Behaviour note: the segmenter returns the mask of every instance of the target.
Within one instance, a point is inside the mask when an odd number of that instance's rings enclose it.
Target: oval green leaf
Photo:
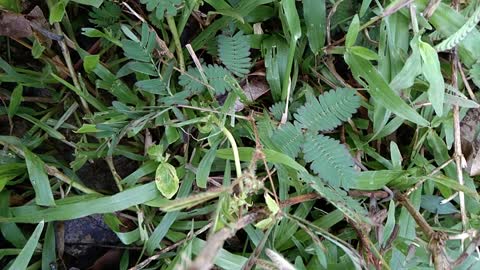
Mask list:
[[[165,197],[169,199],[173,197],[177,193],[179,186],[179,180],[175,168],[171,165],[167,163],[160,163],[156,170],[155,181],[157,188],[161,193]]]
[[[345,47],[348,48],[353,46],[357,38],[360,27],[359,19],[358,15],[355,15],[352,21],[348,30],[347,35],[346,33]]]

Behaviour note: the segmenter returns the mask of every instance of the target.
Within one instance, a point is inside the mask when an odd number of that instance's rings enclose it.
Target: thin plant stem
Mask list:
[[[86,194],[99,194],[98,192],[89,188],[85,186],[81,183],[75,181],[64,174],[57,169],[56,167],[45,164],[44,168],[45,168],[46,173],[51,176],[53,176],[65,183],[70,185],[75,188],[85,193]],[[4,145],[14,152],[14,153],[23,158],[25,157],[24,152],[21,148],[11,144],[7,144],[1,141],[0,140],[0,144]]]
[[[438,167],[431,171],[428,175],[429,176],[433,176],[439,172],[444,168],[450,164],[450,163],[455,160],[452,158],[443,163]],[[411,188],[405,192],[405,195],[408,196],[414,191],[418,189],[427,179],[428,181],[428,177],[424,177]]]
[[[177,32],[179,36],[181,36],[186,25],[193,11],[197,5],[198,0],[191,0],[189,1],[185,1],[185,5],[183,10],[184,10],[180,17],[176,26],[177,26]],[[176,43],[172,43],[169,45],[169,49],[172,50]],[[191,3],[186,3],[189,2]]]
[[[194,50],[190,43],[186,45],[187,50],[189,53],[202,78],[204,84],[208,87],[208,81],[206,76],[203,70],[203,68],[200,62],[200,61],[196,55]],[[188,74],[187,72],[186,74]]]
[[[471,88],[469,83],[463,70],[462,63],[461,65],[460,61],[457,61],[457,67],[459,71],[465,86],[469,95],[472,100],[477,101],[477,99],[474,93],[473,92],[472,88]]]
[[[121,178],[117,172],[114,164],[112,156],[107,156],[105,159],[111,172],[117,187],[121,193],[122,190],[123,192],[123,188],[121,184]]]
[[[190,234],[185,238],[169,246],[162,249],[158,252],[135,266],[129,269],[130,270],[140,270],[144,268],[151,262],[160,258],[162,254],[164,254],[175,249],[187,241],[203,233],[209,229],[212,225],[212,223],[208,223],[207,225],[193,233]]]
[[[463,172],[463,159],[464,159],[461,146],[460,116],[459,109],[459,105],[454,105],[453,110],[454,132],[454,157],[456,165],[457,177],[458,182],[462,186],[464,185]],[[465,196],[463,191],[459,191],[459,196],[461,216],[462,223],[464,231],[468,229],[467,225],[468,221],[467,214],[466,215]],[[455,89],[458,85],[457,78],[457,67],[456,63],[458,58],[457,49],[455,48],[453,52],[453,56],[452,75],[452,84]]]
[[[71,59],[69,51],[66,44],[64,40],[60,40],[62,41],[58,41],[68,69],[73,82],[75,87],[79,89],[81,89],[81,87],[75,72]],[[80,98],[82,105],[87,113],[91,115],[92,114],[88,106],[88,103],[81,96]],[[62,31],[59,23],[55,23],[55,28],[57,32],[58,35],[62,35]]]
[[[235,165],[236,170],[237,178],[240,178],[242,175],[242,173],[240,161],[238,149],[236,142],[232,134],[224,127],[222,127],[222,131],[225,135],[229,141],[232,147],[234,157]]]
[[[179,66],[181,71],[185,71],[185,65],[184,61],[183,52],[181,45],[179,36],[175,22],[173,17],[172,16],[168,16],[166,17],[168,25],[172,34],[176,49],[176,51],[178,58]]]
[[[286,100],[286,102],[288,102],[287,98],[289,94],[289,89],[290,85],[289,82],[290,78],[290,74],[292,70],[293,62],[295,54],[296,44],[297,39],[292,35],[292,37],[290,43],[290,47],[288,56],[286,69],[285,74],[283,81],[282,88],[282,94],[281,98],[282,100]]]

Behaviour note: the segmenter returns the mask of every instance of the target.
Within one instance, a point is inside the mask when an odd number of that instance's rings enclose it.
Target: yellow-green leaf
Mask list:
[[[263,230],[266,229],[272,224],[273,220],[271,217],[269,217],[267,218],[262,220],[255,224],[255,228],[256,227]]]
[[[169,199],[173,197],[177,193],[179,186],[179,180],[175,168],[171,165],[167,163],[160,163],[156,171],[155,179],[156,185],[158,189],[162,195]]]
[[[348,48],[353,46],[357,38],[360,27],[359,19],[358,15],[355,15],[351,23],[346,36],[345,47]]]
[[[51,24],[62,21],[63,17],[65,13],[65,9],[67,4],[68,4],[69,0],[59,0],[51,7],[50,12],[49,20],[50,24]]]
[[[83,64],[84,70],[88,73],[92,72],[95,69],[99,62],[100,57],[97,53],[97,55],[89,55],[85,56],[83,60]]]
[[[265,193],[264,195],[267,206],[270,211],[273,215],[276,215],[279,211],[280,209],[278,205],[275,200],[274,201],[268,193]]]

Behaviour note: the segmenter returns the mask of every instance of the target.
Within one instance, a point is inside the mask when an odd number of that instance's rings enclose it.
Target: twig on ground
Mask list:
[[[445,243],[448,238],[447,234],[443,232],[435,232],[432,228],[427,222],[423,216],[418,212],[407,197],[401,193],[397,193],[395,197],[400,204],[405,207],[425,235],[429,241],[428,247],[431,253],[434,263],[435,269],[451,269],[450,263],[446,255],[445,248]]]
[[[477,248],[480,244],[480,235],[479,235],[474,238],[462,253],[453,263],[452,261],[452,267],[456,267],[461,265]]]
[[[187,44],[186,47],[192,59],[200,74],[205,85],[209,85],[207,78],[205,74],[202,66],[200,62],[200,61],[196,55],[194,50],[191,44]]]
[[[133,267],[129,268],[129,270],[139,270],[144,268],[151,262],[160,258],[161,255],[175,249],[187,241],[191,240],[192,238],[197,236],[203,233],[209,229],[212,225],[212,223],[210,223],[205,226],[194,233],[179,241],[167,247],[166,247],[158,252],[156,254],[149,257],[137,265]]]
[[[269,237],[273,227],[272,225],[264,234],[261,240],[258,244],[255,249],[250,256],[249,260],[245,263],[242,269],[243,270],[248,270],[252,269],[259,257],[261,253],[261,252],[264,248],[265,244]]]
[[[469,95],[472,100],[477,101],[477,99],[474,93],[473,92],[472,88],[471,88],[466,76],[463,70],[462,64],[460,62],[457,57],[456,65],[457,63],[457,67],[461,75],[463,83],[464,83],[465,87],[466,88]]]
[[[234,224],[230,227],[226,227],[222,229],[210,236],[201,252],[197,256],[195,260],[188,266],[187,270],[206,270],[211,269],[215,257],[220,249],[222,248],[225,241],[233,236],[239,230],[265,216],[265,211],[255,211],[249,213],[242,217]]]

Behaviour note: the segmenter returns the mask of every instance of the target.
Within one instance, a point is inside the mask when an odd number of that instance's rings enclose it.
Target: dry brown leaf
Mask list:
[[[13,38],[19,38],[30,37],[32,34],[32,30],[30,25],[30,21],[23,16],[25,15],[4,11],[0,13],[0,36],[7,36]]]
[[[269,91],[269,87],[264,77],[259,77],[246,83],[242,88],[243,89],[247,99],[250,101],[254,101]],[[245,106],[240,100],[241,99],[237,99],[234,107],[236,112],[243,110]]]
[[[467,171],[470,176],[475,176],[480,175],[480,139],[477,133],[479,129],[480,123],[480,109],[470,109],[467,114],[462,120],[460,129],[462,138],[462,151],[467,161]]]
[[[3,11],[0,12],[0,36],[7,36],[13,38],[24,38],[34,36],[41,44],[47,47],[51,46],[53,40],[62,40],[64,37],[51,32],[49,25],[40,7],[36,6],[26,15]]]
[[[50,31],[50,27],[44,15],[42,10],[37,5],[24,17],[30,20],[30,25],[36,38],[41,44],[46,45],[49,49],[52,43],[52,39],[55,40],[61,40],[61,36],[55,34]]]

